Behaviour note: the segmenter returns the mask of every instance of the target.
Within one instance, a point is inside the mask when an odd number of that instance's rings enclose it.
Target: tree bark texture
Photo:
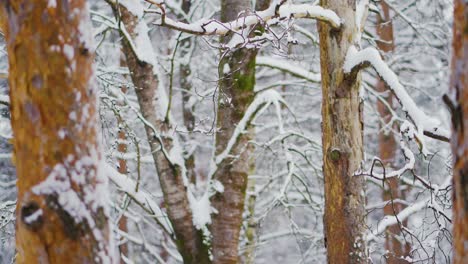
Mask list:
[[[452,97],[455,101],[452,106],[452,129],[453,127],[452,145],[454,164],[453,178],[454,186],[454,199],[453,203],[454,223],[453,235],[454,252],[454,264],[468,263],[468,80],[467,76],[468,70],[468,2],[463,0],[455,0],[453,32],[453,45],[452,54],[451,91]]]
[[[385,54],[393,52],[394,48],[393,24],[390,14],[390,9],[388,5],[385,1],[380,1],[381,11],[377,18],[377,33],[379,37],[377,44],[380,51]],[[392,225],[386,230],[385,247],[388,253],[386,260],[388,264],[392,264],[409,263],[402,258],[409,255],[410,248],[409,244],[400,242],[399,236],[401,236],[401,227],[398,225]],[[387,172],[394,168],[397,148],[397,142],[391,130],[383,129],[385,130],[380,132],[378,137],[379,147],[379,155]],[[399,180],[396,176],[386,180],[383,193],[383,201],[390,201],[384,206],[384,215],[395,215],[405,208],[398,202],[393,202],[393,200],[404,199],[404,193],[400,189]],[[386,84],[383,80],[379,78],[375,89],[385,97],[386,105],[377,99],[377,108],[384,125],[388,124],[392,119],[392,114],[387,105],[392,107],[394,102],[393,94],[387,89]]]
[[[210,263],[207,247],[203,244],[201,231],[197,230],[192,221],[193,217],[189,203],[187,193],[187,189],[184,184],[181,172],[181,168],[176,164],[172,164],[166,155],[161,150],[161,145],[151,127],[146,124],[145,128],[163,193],[167,212],[175,233],[175,240],[179,251],[185,263],[201,264],[206,263]],[[146,121],[154,127],[161,136],[163,146],[168,154],[173,146],[173,138],[171,137],[173,129],[169,120],[162,120],[156,112],[162,99],[157,97],[157,89],[161,89],[158,85],[158,79],[154,72],[154,66],[138,58],[124,34],[122,34],[122,43],[128,66],[130,70],[130,75],[135,88],[141,112]],[[133,41],[139,33],[136,29],[138,23],[146,23],[128,10],[124,5],[112,5],[115,16],[122,21],[123,25]]]
[[[253,131],[247,127],[247,132],[240,135],[231,151],[231,155],[222,161],[218,166],[214,179],[222,183],[224,187],[224,192],[218,193],[211,198],[212,205],[219,213],[214,214],[211,229],[213,237],[212,242],[213,263],[238,263],[239,259],[238,252],[240,231],[243,219],[245,197],[249,171],[251,167],[250,158],[253,148],[248,142],[253,137]],[[216,148],[216,154],[222,153],[226,147],[237,125],[244,115],[246,110],[254,98],[256,49],[242,49],[230,50],[221,60],[219,66],[219,90],[217,119]],[[221,21],[226,22],[238,18],[240,12],[251,9],[251,2],[247,0],[223,0],[221,4]],[[230,36],[220,38],[223,43],[228,43]],[[226,66],[229,70],[225,71]]]
[[[5,16],[7,49],[9,56],[9,78],[11,105],[11,120],[14,133],[14,153],[18,179],[17,183],[18,191],[16,233],[17,263],[115,263],[109,229],[107,203],[107,178],[99,168],[101,163],[98,136],[97,91],[93,74],[92,30],[85,0],[63,0],[53,4],[46,0],[27,1],[23,0],[1,0],[0,5]]]
[[[355,22],[355,14],[356,2],[352,0],[321,0],[322,7],[333,10],[344,22],[340,29],[334,29],[324,22],[318,22],[320,42],[321,73],[322,79],[322,127],[323,165],[325,192],[325,213],[324,217],[325,243],[327,250],[328,263],[367,263],[367,257],[363,235],[365,231],[365,206],[364,179],[360,176],[352,176],[360,167],[363,156],[363,135],[362,104],[359,94],[361,80],[360,73],[345,75],[343,71],[343,65],[348,48],[358,42],[358,29]]]

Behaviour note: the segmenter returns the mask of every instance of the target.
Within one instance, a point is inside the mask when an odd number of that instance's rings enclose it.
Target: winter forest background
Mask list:
[[[112,8],[120,4],[137,17],[137,34],[133,41],[136,57],[150,63],[157,78],[159,113],[165,113],[162,119],[171,118],[171,128],[164,127],[175,143],[170,154],[179,153],[185,164],[194,225],[203,232],[205,241],[210,239],[208,226],[217,210],[213,210],[209,197],[219,192],[230,192],[230,187],[216,179],[213,164],[221,165],[220,159],[233,159],[232,154],[219,151],[220,144],[236,152],[248,177],[241,217],[238,253],[242,263],[325,263],[327,256],[324,238],[324,187],[322,162],[320,43],[316,20],[289,16],[273,18],[232,36],[220,38],[219,34],[205,35],[194,26],[179,30],[170,25],[174,21],[193,23],[205,18],[225,20],[220,1],[208,0],[165,0],[164,9],[159,8],[159,2],[131,0],[110,1],[88,0],[95,54],[95,75],[98,87],[100,131],[99,136],[110,180],[108,204],[111,208],[111,229],[122,263],[181,263],[182,259],[175,243],[167,232],[166,207],[170,206],[164,198],[151,147],[145,129],[146,121],[142,114],[141,105],[135,92],[137,88],[129,67],[138,63],[126,61],[123,39],[134,37],[124,18],[118,18]],[[373,68],[368,66],[363,72],[359,95],[363,103],[364,135],[364,157],[361,170],[354,173],[365,179],[365,247],[373,263],[411,263],[450,263],[452,259],[452,159],[449,143],[422,135],[409,116],[407,111],[385,86]],[[429,117],[439,120],[441,129],[450,130],[450,114],[441,97],[449,91],[453,4],[451,0],[369,1],[367,19],[363,25],[360,49],[375,47],[414,102]],[[0,263],[15,263],[15,209],[17,198],[15,168],[12,163],[13,136],[10,124],[8,76],[8,58],[4,33],[0,34]],[[240,61],[256,55],[255,66],[249,67],[255,74],[242,81],[254,85],[254,91],[238,98],[223,89],[223,76],[235,73],[225,58],[232,58],[234,52]],[[225,110],[245,102],[241,119],[231,124],[231,131],[245,143],[240,150],[238,144],[216,132]],[[248,4],[243,10],[264,10],[280,1],[273,0],[239,1]],[[318,1],[294,0],[293,4],[319,5]],[[248,156],[238,154],[248,149]]]

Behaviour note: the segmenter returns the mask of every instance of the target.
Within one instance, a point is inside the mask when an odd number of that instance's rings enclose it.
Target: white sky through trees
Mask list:
[[[221,1],[88,0],[90,14],[89,37],[94,37],[94,44],[88,48],[95,52],[95,77],[99,87],[99,111],[103,154],[102,174],[110,180],[108,203],[111,207],[111,220],[116,248],[126,244],[127,250],[120,257],[123,263],[182,263],[182,257],[178,250],[174,227],[169,218],[167,196],[154,165],[153,144],[160,144],[164,159],[181,177],[192,218],[193,230],[202,232],[203,244],[210,248],[212,235],[210,230],[213,218],[219,211],[210,202],[216,194],[223,193],[226,187],[214,177],[219,165],[228,160],[239,159],[237,140],[248,132],[253,134],[246,147],[250,150],[247,185],[237,253],[241,263],[326,263],[323,228],[324,197],[322,163],[320,48],[316,21],[321,21],[338,30],[345,21],[334,12],[321,7],[318,1],[272,1],[262,10],[247,9],[234,20],[221,23]],[[360,0],[356,3],[359,40],[346,52],[345,74],[362,71],[360,94],[364,115],[364,159],[360,168],[352,177],[365,177],[366,222],[365,241],[372,263],[385,263],[387,227],[401,225],[401,240],[410,245],[409,263],[451,263],[452,233],[452,164],[450,148],[450,117],[441,97],[448,92],[450,72],[452,1],[411,1],[387,0],[394,29],[394,50],[386,54],[378,49],[377,14],[382,11],[379,1]],[[8,57],[4,32],[0,30],[0,263],[13,263],[15,254],[15,231],[16,175],[12,160],[12,135],[9,112]],[[219,84],[228,72],[240,79],[222,60],[241,49],[256,50],[254,95],[239,122],[233,124],[233,132],[223,151],[216,152],[216,136],[223,132],[216,125],[221,103],[237,109],[233,100]],[[153,97],[155,121],[144,113],[130,67],[122,53],[122,42],[127,43],[139,66],[149,65],[157,84]],[[397,151],[391,168],[384,168],[379,155],[378,137],[380,133],[396,138]],[[396,177],[406,198],[386,201],[381,196],[388,188],[384,181]],[[117,19],[110,5],[124,6],[136,19],[131,31],[123,19]],[[392,203],[403,204],[404,210],[386,216],[382,208]],[[383,102],[392,115],[389,119],[380,117],[376,101]],[[375,86],[380,78],[387,84],[388,90],[380,93]],[[61,1],[49,0],[47,8],[59,8]],[[385,104],[385,98],[391,93],[395,96],[394,105]],[[119,171],[119,159],[126,162],[127,173]],[[187,113],[194,117],[193,129],[187,126]],[[149,142],[146,131],[150,127],[154,142]],[[76,54],[64,47],[64,53],[72,57]],[[124,217],[127,221],[124,228],[119,224]],[[119,151],[118,144],[125,145],[125,151]],[[160,123],[170,124],[160,130]],[[186,2],[191,4],[186,12]]]

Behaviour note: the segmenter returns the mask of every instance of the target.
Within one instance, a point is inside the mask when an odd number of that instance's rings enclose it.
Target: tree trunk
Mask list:
[[[213,263],[239,263],[238,251],[240,231],[243,219],[244,206],[246,190],[250,168],[249,158],[253,150],[252,146],[247,143],[253,137],[253,131],[247,128],[247,132],[240,135],[231,151],[231,155],[223,160],[218,166],[214,179],[222,183],[224,187],[224,192],[219,192],[211,198],[212,205],[219,213],[214,214],[211,228],[213,237],[212,241]],[[237,125],[244,115],[247,108],[254,98],[255,73],[255,58],[257,53],[256,49],[243,49],[230,50],[221,60],[219,66],[219,76],[220,76],[217,120],[216,149],[217,155],[224,151]],[[249,0],[223,0],[221,4],[221,21],[224,22],[236,19],[240,12],[251,8]],[[222,43],[228,43],[232,36],[221,37]]]
[[[145,127],[148,139],[163,193],[168,215],[174,229],[176,245],[185,263],[190,263],[199,264],[210,263],[208,252],[208,248],[203,244],[201,231],[197,230],[193,224],[193,217],[187,196],[187,190],[182,177],[181,169],[177,164],[173,164],[166,155],[172,150],[175,139],[171,137],[173,134],[173,128],[169,120],[164,118],[165,113],[161,113],[161,106],[164,99],[160,97],[162,91],[158,91],[158,79],[154,72],[154,66],[136,55],[132,47],[135,43],[136,37],[143,38],[138,34],[147,34],[147,32],[137,31],[142,25],[138,23],[145,23],[143,19],[130,11],[123,5],[112,5],[116,17],[121,20],[133,43],[132,46],[122,33],[122,43],[130,73],[131,78],[134,84],[141,112],[146,121],[153,127],[146,125]],[[154,127],[160,135],[166,154],[161,150],[161,144],[152,128]]]
[[[389,7],[385,1],[381,1],[381,11],[377,18],[377,32],[379,39],[377,42],[377,46],[382,53],[392,53],[394,48],[393,24],[390,16]],[[386,259],[388,264],[408,263],[401,258],[409,255],[410,248],[408,243],[401,243],[398,237],[401,236],[401,227],[398,225],[392,225],[387,230],[385,243],[385,247],[388,253]],[[404,194],[400,189],[398,177],[394,177],[387,179],[383,194],[383,201],[390,201],[384,208],[384,215],[396,215],[404,208],[402,204],[398,202],[393,203],[393,200],[400,199],[404,199]],[[387,171],[395,166],[396,149],[397,143],[392,131],[381,131],[378,136],[379,148],[379,155]],[[387,105],[393,107],[393,94],[387,89],[386,84],[380,77],[377,84],[377,91],[384,94]],[[377,99],[377,109],[385,125],[392,120],[392,116],[391,112],[383,102]]]
[[[364,179],[360,176],[352,176],[360,167],[363,156],[363,130],[361,101],[359,94],[361,80],[360,73],[345,75],[343,71],[343,65],[348,48],[358,42],[358,29],[355,22],[356,1],[344,0],[322,0],[320,5],[335,12],[345,22],[340,29],[335,30],[326,23],[318,22],[320,41],[321,74],[322,78],[322,124],[323,166],[325,190],[325,213],[324,217],[325,239],[327,250],[328,263],[367,263],[367,256],[363,234],[365,230],[365,206]]]
[[[115,263],[108,224],[107,178],[100,169],[101,155],[99,148],[99,129],[97,109],[97,91],[93,73],[92,31],[85,0],[63,0],[56,3],[48,0],[28,1],[24,0],[6,1],[0,1],[7,19],[6,31],[10,73],[9,78],[11,105],[12,126],[15,137],[14,143],[18,193],[16,231],[17,263]]]
[[[123,175],[128,175],[128,169],[127,160],[123,157],[127,151],[127,145],[125,141],[127,140],[126,133],[124,127],[125,122],[122,116],[118,115],[117,118],[118,131],[118,135],[117,140],[118,138],[117,150],[121,156],[117,160],[119,165],[118,172]],[[128,232],[127,219],[123,211],[119,220],[118,225],[119,230],[124,232]],[[120,255],[123,256],[128,257],[128,242],[119,245]],[[122,67],[126,67],[126,61],[121,57],[120,63]],[[129,204],[125,202],[122,208],[125,212]],[[126,94],[127,89],[126,87],[121,87],[121,91]],[[121,258],[120,264],[125,264],[124,258]],[[123,194],[124,199],[128,199],[127,194]],[[122,106],[122,104],[119,105]]]
[[[183,118],[184,125],[188,131],[188,133],[186,137],[188,142],[195,141],[194,137],[192,133],[195,127],[195,116],[194,114],[195,108],[191,100],[193,97],[191,74],[191,67],[190,65],[191,59],[188,58],[191,57],[192,42],[193,42],[192,38],[187,37],[180,41],[181,53],[181,61],[179,65],[179,72],[180,86],[182,90],[182,96]],[[196,184],[197,178],[195,167],[195,156],[199,147],[196,147],[186,159],[187,175],[191,183]],[[182,11],[186,14],[189,14],[191,7],[191,0],[183,0],[181,6]],[[181,22],[190,23],[185,18],[181,18]]]
[[[455,0],[453,32],[453,42],[451,84],[451,92],[456,103],[452,107],[452,124],[453,128],[452,145],[454,164],[454,199],[453,203],[454,207],[454,228],[453,232],[454,236],[454,264],[468,263],[468,161],[468,80],[467,76],[468,70],[468,5],[467,1],[459,0]]]

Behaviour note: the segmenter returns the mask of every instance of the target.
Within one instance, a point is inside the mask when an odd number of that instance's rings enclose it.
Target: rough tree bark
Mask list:
[[[390,15],[390,9],[386,1],[381,1],[381,11],[377,18],[377,33],[379,37],[377,44],[380,51],[385,54],[393,52],[394,48],[393,24]],[[398,225],[392,225],[387,230],[385,243],[385,247],[388,252],[386,260],[388,264],[409,263],[401,258],[409,255],[410,248],[408,243],[402,243],[398,237],[401,235],[401,227]],[[395,164],[397,145],[396,139],[391,131],[381,131],[378,136],[379,148],[379,156],[388,172]],[[404,193],[400,189],[398,177],[387,179],[383,194],[383,201],[390,201],[384,208],[384,215],[395,215],[405,208],[398,202],[393,202],[393,200],[404,199]],[[384,123],[383,123],[380,128],[392,120],[392,116],[391,112],[387,105],[392,107],[394,100],[393,95],[386,87],[386,83],[380,78],[377,83],[376,90],[385,96],[386,105],[377,99],[377,109]]]
[[[163,99],[158,97],[158,78],[155,73],[154,65],[142,60],[137,55],[133,49],[131,44],[123,32],[122,35],[122,43],[128,66],[130,70],[130,75],[135,88],[142,115],[148,123],[145,127],[149,144],[150,146],[163,193],[169,219],[174,229],[176,245],[185,263],[192,263],[197,264],[210,263],[208,252],[208,248],[204,245],[201,231],[197,230],[192,221],[193,217],[187,196],[187,190],[182,177],[180,166],[172,163],[167,155],[171,150],[173,146],[173,130],[170,120],[164,118],[158,110]],[[115,16],[122,21],[121,25],[126,30],[133,43],[140,34],[147,34],[147,32],[138,31],[138,23],[145,23],[142,18],[128,10],[123,4],[116,5],[113,1],[108,1],[111,5],[114,11]],[[152,127],[154,127],[161,137],[162,142],[159,141]],[[161,142],[166,152],[165,154],[161,148]]]
[[[6,34],[10,73],[9,78],[11,105],[12,127],[15,135],[14,148],[18,180],[17,184],[18,190],[16,231],[17,263],[115,263],[109,229],[107,203],[107,178],[100,169],[101,157],[98,138],[97,91],[93,74],[92,31],[85,0],[63,0],[55,3],[47,0],[28,1],[24,0],[1,0],[0,5],[6,20]]]
[[[454,228],[453,232],[454,236],[454,264],[468,263],[468,80],[467,76],[468,70],[468,2],[463,0],[455,0],[453,32],[453,42],[451,82],[451,91],[452,97],[455,102],[450,104],[452,112],[452,129],[453,127],[452,145],[454,164],[454,199],[453,203],[454,207]]]
[[[323,164],[325,191],[325,213],[324,217],[325,237],[325,243],[327,250],[328,263],[366,263],[367,257],[363,235],[365,228],[365,205],[364,180],[361,176],[352,176],[360,167],[363,156],[363,132],[362,107],[359,92],[361,80],[359,73],[345,75],[343,71],[343,65],[348,48],[358,42],[359,29],[356,25],[355,17],[356,1],[350,0],[321,0],[322,8],[332,9],[345,23],[338,29],[334,29],[324,22],[318,22],[320,42],[321,73],[322,79],[322,124]]]
[[[225,158],[218,166],[214,179],[222,183],[224,187],[224,192],[215,194],[211,200],[213,206],[219,213],[214,214],[211,229],[213,237],[212,242],[213,263],[239,263],[238,251],[240,231],[243,219],[244,204],[250,166],[249,157],[253,150],[252,146],[247,143],[253,137],[253,131],[247,127],[247,132],[240,135],[231,151],[230,156]],[[254,98],[255,73],[255,60],[257,53],[256,49],[242,49],[229,50],[221,60],[219,66],[219,89],[216,142],[216,155],[220,154],[225,150],[230,139],[237,125],[244,115],[247,108]],[[237,19],[241,11],[251,10],[251,2],[247,0],[222,0],[221,5],[221,22]],[[221,42],[227,44],[232,36],[221,37]]]

